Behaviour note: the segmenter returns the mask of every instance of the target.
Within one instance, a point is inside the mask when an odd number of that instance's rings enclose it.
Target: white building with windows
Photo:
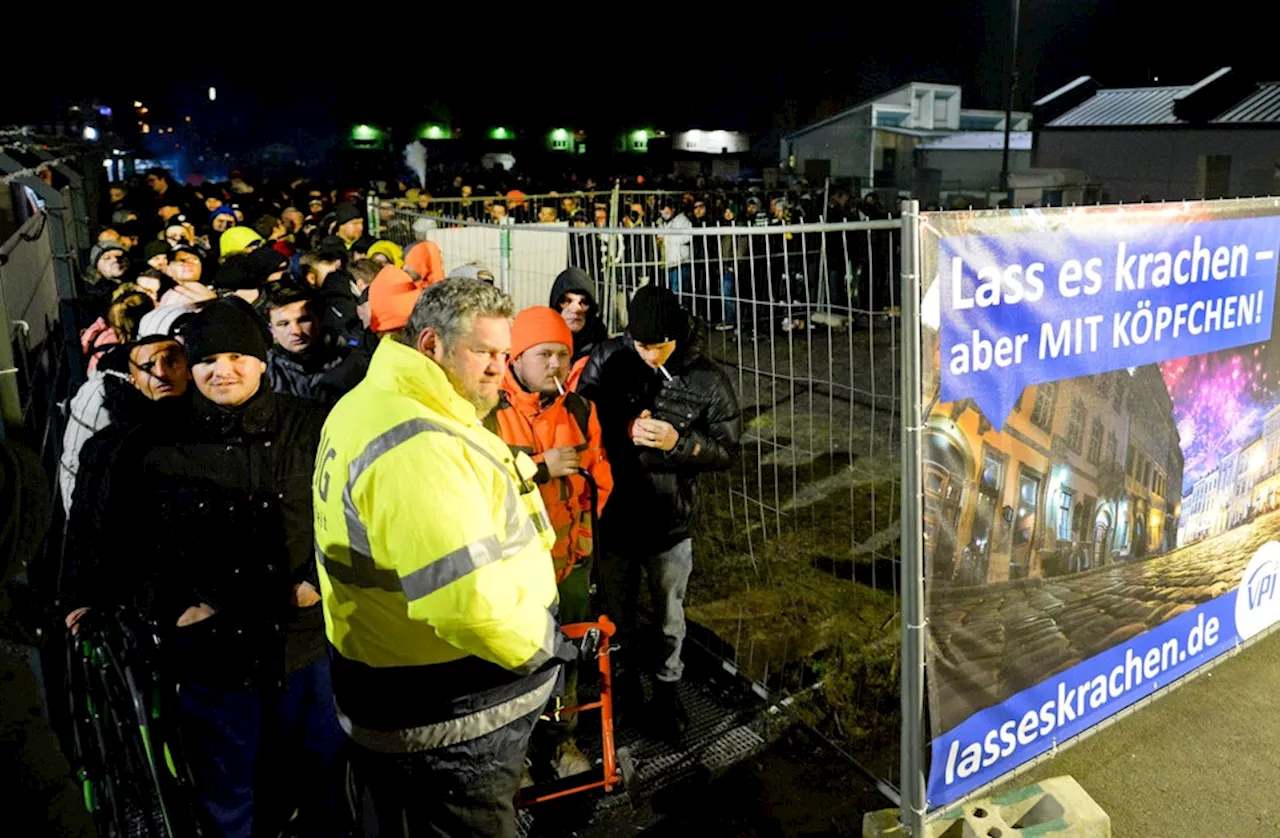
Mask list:
[[[672,138],[672,153],[727,154],[741,154],[750,151],[750,140],[746,133],[737,131],[692,129],[675,133]]]
[[[1280,186],[1280,81],[1260,82],[1226,66],[1193,84],[1103,89],[1092,77],[1082,76],[1034,103],[1036,125],[1033,164],[1039,169],[1063,169],[1087,173],[1089,180],[1098,185],[1101,202],[1124,202],[1224,198],[1276,194]]]
[[[962,89],[956,85],[912,82],[789,134],[781,141],[781,163],[817,183],[827,178],[852,179],[863,189],[896,189],[908,191],[927,201],[941,192],[967,190],[983,193],[998,188],[1002,164],[1005,112],[962,107]],[[1031,165],[1031,113],[1012,113],[1010,171],[1023,171]]]

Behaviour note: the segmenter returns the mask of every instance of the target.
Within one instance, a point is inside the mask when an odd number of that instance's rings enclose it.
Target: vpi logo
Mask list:
[[[1245,583],[1248,599],[1248,606],[1250,610],[1257,608],[1273,599],[1276,593],[1277,576],[1280,575],[1280,562],[1272,560],[1264,563],[1254,570],[1251,575],[1246,578]]]
[[[1241,639],[1247,639],[1280,620],[1280,541],[1270,541],[1260,547],[1254,555],[1245,570],[1237,593],[1235,607],[1236,630]]]

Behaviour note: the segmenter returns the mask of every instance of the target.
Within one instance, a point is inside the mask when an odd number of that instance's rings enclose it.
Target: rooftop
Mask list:
[[[1173,105],[1175,98],[1187,90],[1187,86],[1166,86],[1099,90],[1093,97],[1049,122],[1047,127],[1096,127],[1177,124],[1181,121],[1173,114]]]
[[[1224,67],[1193,84],[1126,88],[1100,89],[1090,76],[1082,76],[1038,100],[1035,105],[1045,119],[1041,123],[1047,128],[1097,128],[1193,125],[1280,125],[1280,82],[1255,83],[1240,71]]]
[[[909,82],[807,125],[803,126],[788,134],[787,138],[794,138],[845,119],[858,112],[873,108],[883,117],[890,114],[896,118],[892,121],[877,121],[874,126],[878,131],[890,128],[903,128],[905,124],[920,120],[920,115],[913,113],[912,96],[917,93],[936,96],[940,100],[953,101],[959,105],[962,92],[960,86],[928,82]],[[958,107],[948,121],[953,125],[958,122],[961,131],[974,131],[985,128],[1003,133],[997,126],[1003,122],[1005,112]],[[1029,123],[1032,114],[1022,111],[1013,111],[1014,124]],[[930,109],[925,116],[927,128],[913,128],[908,130],[933,130],[933,122],[929,119],[934,113]],[[952,132],[954,128],[940,130]]]
[[[1258,85],[1252,94],[1213,120],[1214,123],[1280,123],[1280,82],[1271,82]]]

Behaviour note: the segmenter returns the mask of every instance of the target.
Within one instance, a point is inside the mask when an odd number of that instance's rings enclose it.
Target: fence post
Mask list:
[[[627,243],[615,234],[609,234],[606,240],[605,284],[604,293],[604,318],[611,331],[615,322],[614,315],[617,305],[617,262],[621,255],[621,247],[625,247]],[[613,228],[621,228],[620,195],[620,182],[615,181],[610,200],[610,215],[609,226]]]
[[[375,189],[370,189],[369,193],[366,199],[366,210],[367,224],[372,233],[372,237],[376,239],[381,239],[380,219],[380,215],[378,211],[380,204],[380,198]]]
[[[498,227],[499,241],[499,268],[498,287],[508,294],[512,293],[508,277],[511,267],[510,263],[512,246],[511,241],[512,224],[509,215],[500,220]]]
[[[924,744],[924,602],[922,456],[922,347],[920,313],[921,291],[919,201],[913,200],[903,202],[901,221],[902,341],[901,382],[903,427],[902,444],[901,574],[902,607],[901,626],[901,738],[900,819],[911,838],[923,838],[926,807],[923,766]]]

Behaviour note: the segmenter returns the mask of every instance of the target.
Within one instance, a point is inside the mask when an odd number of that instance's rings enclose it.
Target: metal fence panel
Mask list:
[[[732,471],[705,476],[702,515],[695,540],[696,571],[688,594],[692,641],[705,644],[772,699],[794,698],[788,707],[883,777],[897,776],[900,432],[898,273],[900,222],[704,227],[571,227],[553,224],[488,225],[397,210],[395,227],[405,245],[417,237],[439,241],[447,266],[476,257],[508,259],[503,268],[487,263],[520,305],[546,304],[555,275],[538,254],[557,253],[593,278],[606,321],[615,333],[625,329],[626,300],[639,286],[656,283],[671,287],[708,327],[708,352],[732,374],[743,410],[742,452]],[[546,244],[494,249],[508,233],[513,244],[523,236]]]

